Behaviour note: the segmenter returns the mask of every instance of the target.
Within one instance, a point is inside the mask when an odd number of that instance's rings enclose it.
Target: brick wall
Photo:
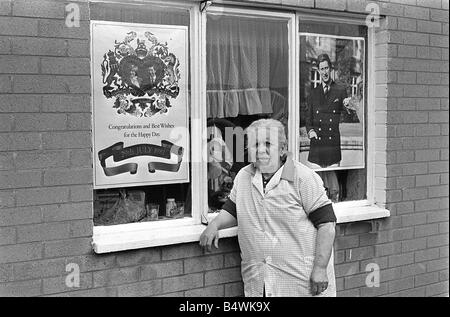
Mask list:
[[[239,263],[239,252],[236,238],[222,239],[219,250],[206,254],[194,243],[97,255],[91,250],[92,222],[92,189],[88,1],[71,1],[79,4],[82,20],[78,29],[65,27],[65,6],[69,1],[54,0],[0,0],[0,296],[238,296],[243,294]],[[338,226],[335,250],[338,296],[432,296],[448,294],[448,35],[448,0],[398,0],[389,2],[376,1],[387,18],[377,30],[376,43],[376,189],[378,203],[388,206],[392,216],[382,221],[378,230],[372,233],[370,225],[364,222]],[[368,1],[291,0],[265,1],[284,5],[364,13]],[[377,288],[365,287],[366,267],[368,263],[377,263],[381,269],[381,285]],[[66,267],[71,262],[80,266],[80,288],[72,289],[65,287]]]

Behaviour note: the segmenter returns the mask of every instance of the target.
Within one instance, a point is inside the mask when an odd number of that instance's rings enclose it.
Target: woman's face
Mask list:
[[[257,130],[256,135],[249,135],[249,150],[251,161],[254,162],[256,168],[257,168],[263,173],[275,173],[280,166],[280,157],[282,153],[283,149],[279,143],[278,129],[261,128]]]

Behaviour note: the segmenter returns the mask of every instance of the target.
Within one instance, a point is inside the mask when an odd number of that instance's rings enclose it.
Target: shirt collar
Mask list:
[[[288,153],[287,156],[280,179],[284,179],[288,181],[294,181],[294,176],[295,168],[291,153]],[[253,163],[251,164],[250,165],[250,172],[253,177],[256,173],[256,169]]]
[[[333,80],[330,80],[328,84],[322,81],[322,87],[325,88],[325,86],[332,87],[330,86],[334,83]]]

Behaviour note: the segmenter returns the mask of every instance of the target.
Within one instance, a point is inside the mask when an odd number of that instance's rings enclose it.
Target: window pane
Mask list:
[[[207,90],[207,115],[208,137],[208,193],[210,210],[214,211],[220,208],[228,195],[237,172],[249,162],[243,148],[243,140],[238,140],[241,134],[237,132],[235,139],[229,140],[227,131],[242,131],[254,121],[263,118],[273,118],[282,122],[287,130],[288,110],[288,65],[289,61],[288,30],[287,20],[242,16],[232,16],[209,14],[207,18],[206,40]]]
[[[106,50],[102,72],[108,72],[114,59],[119,70],[111,83],[103,78],[103,94],[97,95],[94,81],[94,116],[99,116],[96,111],[95,96],[104,98],[103,103],[107,106],[101,111],[114,111],[117,125],[122,127],[120,136],[113,128],[108,136],[102,135],[94,126],[94,140],[109,138],[111,144],[122,142],[124,148],[120,151],[123,157],[105,158],[105,164],[115,166],[128,162],[137,163],[137,175],[144,173],[134,185],[132,179],[134,172],[108,175],[109,178],[128,177],[122,186],[119,181],[111,185],[100,185],[101,189],[94,190],[94,225],[108,225],[191,217],[191,189],[189,139],[178,152],[171,151],[176,147],[163,140],[171,141],[170,134],[172,127],[183,129],[185,135],[190,135],[190,92],[189,63],[189,43],[190,11],[151,5],[128,5],[91,3],[90,8],[90,20],[103,21],[122,22],[125,28],[129,28],[128,37],[119,37],[110,43],[102,38],[110,47],[110,51]],[[171,38],[171,30],[182,30],[182,34],[186,34],[185,41],[187,47],[176,48]],[[99,164],[100,153],[93,153],[95,164]],[[184,123],[180,125],[180,111],[176,109],[183,109]],[[100,69],[100,65],[93,64],[93,70],[94,74]],[[183,171],[185,177],[178,182],[179,171]],[[175,52],[183,52],[181,59]],[[105,174],[108,169],[102,164]]]
[[[305,22],[300,23],[300,155],[300,161],[306,165],[316,170],[323,179],[329,198],[335,202],[366,199],[366,153],[365,149],[366,141],[366,76],[366,30],[363,26],[312,22]]]

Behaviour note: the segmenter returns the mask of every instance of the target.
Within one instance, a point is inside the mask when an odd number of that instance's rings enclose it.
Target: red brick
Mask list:
[[[431,248],[433,249],[429,249],[416,251],[414,253],[415,262],[423,262],[429,260],[434,260],[439,258],[439,248]]]
[[[38,75],[14,75],[13,92],[18,93],[90,93],[90,80],[88,76],[72,76]]]
[[[407,252],[414,251],[418,250],[425,249],[427,244],[426,241],[427,241],[426,238],[418,238],[420,239],[415,239],[402,241],[402,252]]]
[[[24,208],[17,208],[5,209],[1,210],[0,215],[0,226],[8,226],[22,224],[36,223],[41,222],[42,218],[42,210],[38,207],[26,207]]]
[[[425,287],[420,287],[418,288],[410,289],[399,292],[389,294],[388,296],[391,297],[425,297]]]
[[[449,186],[447,185],[443,185],[441,186],[430,186],[428,190],[429,192],[429,196],[430,198],[437,197],[448,197],[449,190]]]
[[[178,245],[169,246],[162,248],[162,260],[171,260],[175,259],[186,258],[202,255],[203,253],[203,249],[197,244],[182,244]]]
[[[224,254],[224,266],[225,268],[239,266],[240,268],[241,262],[241,258],[240,254],[236,252],[237,253],[232,253]]]
[[[422,274],[426,272],[426,263],[413,263],[415,264],[407,265],[400,267],[401,271],[400,278],[401,278],[418,275],[418,274]]]
[[[2,146],[4,151],[27,150],[35,150],[40,148],[41,144],[41,135],[38,133],[22,133],[18,134],[12,133],[5,133],[0,135],[0,143]]]
[[[354,261],[366,259],[371,258],[374,256],[374,248],[373,246],[369,246],[367,247],[363,247],[346,250],[346,261]]]
[[[416,184],[419,188],[421,186],[425,186],[438,185],[440,182],[440,175],[438,174],[431,174],[429,175],[424,175],[416,176]],[[434,196],[430,196],[428,197],[432,197]]]
[[[36,296],[41,294],[41,280],[31,280],[29,281],[17,282],[2,284],[0,284],[0,297],[23,297]]]
[[[28,36],[37,36],[38,32],[38,19],[29,18],[13,17],[2,17],[0,20],[0,35],[10,35],[19,36],[23,35]]]
[[[211,286],[202,288],[189,290],[185,291],[185,297],[224,297],[224,285],[214,285],[216,286]]]
[[[389,258],[389,267],[393,267],[402,266],[408,264],[410,264],[414,262],[414,252],[410,252],[410,253],[401,254],[391,255]]]
[[[402,216],[402,224],[406,227],[422,224],[424,224],[427,222],[426,219],[426,214],[422,213],[417,213],[419,214],[407,215]]]
[[[13,153],[0,153],[0,170],[10,170],[14,168],[14,164]]]
[[[89,132],[85,131],[80,132],[78,131],[74,131],[70,132],[53,132],[43,133],[42,136],[43,141],[42,142],[44,149],[53,149],[76,148],[87,148],[91,146],[91,137]]]
[[[427,238],[427,246],[430,248],[439,246],[448,245],[449,243],[449,237],[448,232],[447,234],[443,234],[430,237]],[[447,224],[447,231],[448,229],[448,222]]]
[[[184,273],[193,273],[203,271],[207,271],[212,270],[219,269],[223,268],[223,255],[219,255],[205,256],[186,259],[184,261]]]
[[[70,186],[70,201],[75,202],[79,202],[86,201],[91,202],[93,199],[93,193],[92,186],[83,185],[81,186]]]
[[[187,290],[202,287],[204,286],[203,281],[203,273],[197,273],[193,274],[189,274],[175,277],[166,278],[162,280],[162,288],[164,293],[178,291],[183,290]],[[120,293],[120,288],[119,291]]]
[[[427,272],[439,271],[444,269],[448,269],[449,263],[449,258],[445,258],[441,259],[438,259],[426,262],[427,268]]]
[[[66,121],[67,117],[63,114],[15,114],[15,131],[44,131],[65,130],[67,125]]]
[[[54,205],[42,206],[43,212],[43,218],[45,222],[51,222],[68,220],[85,219],[92,219],[93,214],[92,207],[92,203],[70,203],[66,204],[60,204]]]
[[[26,73],[30,74],[34,73],[38,73],[38,69],[39,59],[36,57],[31,57],[27,56],[27,57],[16,56],[0,55],[0,73],[5,74],[11,74]]]
[[[10,94],[8,95],[2,95],[2,98],[0,100],[0,112],[9,113],[21,114],[22,113],[38,113],[40,110],[41,98],[34,96],[15,94]]]
[[[92,252],[92,245],[91,247],[92,238],[81,238],[73,239],[73,238],[68,240],[52,241],[48,241],[44,243],[44,250],[45,258],[48,258],[62,256],[82,255]]]
[[[118,297],[130,297],[145,296],[149,296],[156,295],[162,293],[162,281],[166,280],[152,280],[150,281],[146,281],[127,285],[119,286],[118,289]]]
[[[354,288],[359,288],[367,285],[366,284],[367,273],[362,274],[349,276],[344,278],[344,286],[346,290]]]
[[[243,285],[242,281],[240,282],[225,284],[225,297],[243,297],[244,294]]]
[[[59,203],[67,202],[69,197],[69,189],[62,187],[40,187],[42,188],[19,189],[16,192],[16,200],[17,206],[27,206],[48,204]]]
[[[388,293],[388,283],[380,283],[380,286],[378,287],[371,287],[373,288],[365,287],[360,289],[360,293],[362,297],[371,297],[383,295]]]
[[[19,244],[4,246],[0,246],[0,254],[2,255],[0,258],[0,263],[7,263],[25,261],[40,259],[42,256],[42,243],[29,243],[27,244]]]
[[[71,57],[89,57],[90,55],[90,50],[89,41],[87,40],[82,40],[70,39],[66,41],[67,45],[67,55]]]
[[[336,277],[339,277],[353,275],[357,273],[359,273],[359,263],[357,262],[353,262],[349,263],[345,263],[337,265],[335,265],[335,273]]]
[[[405,6],[404,12],[404,16],[419,19],[428,20],[430,16],[430,10],[429,8],[425,8],[409,6]]]
[[[0,227],[0,245],[10,245],[16,243],[17,238],[16,237],[16,229],[14,228],[9,227],[3,228]]]
[[[353,289],[342,291],[338,291],[337,293],[337,297],[360,297],[360,289],[358,288],[354,289]]]
[[[90,66],[89,59],[85,58],[78,58],[56,57],[42,57],[41,60],[41,72],[44,74],[69,75],[90,75]]]
[[[396,292],[401,291],[406,289],[410,289],[414,287],[414,277],[409,277],[407,278],[398,280],[390,281],[388,285],[389,285],[389,292]]]
[[[15,156],[15,163],[17,169],[39,169],[60,167],[64,167],[68,166],[68,155],[67,151],[63,150],[58,150],[52,151],[46,150],[48,151],[22,151]]]
[[[89,21],[80,21],[80,27],[66,27],[65,20],[41,19],[39,19],[39,36],[46,37],[56,38],[79,39],[89,39]]]
[[[25,242],[44,241],[61,239],[70,238],[68,223],[48,223],[46,224],[37,224],[21,226],[17,227],[18,235],[18,242],[21,243]]]
[[[441,210],[437,211],[427,212],[427,223],[439,222],[444,221],[448,221],[449,219],[449,215],[448,210]]]
[[[140,280],[148,280],[160,278],[165,278],[171,276],[181,275],[183,272],[183,261],[179,260],[173,261],[163,262],[146,265],[141,266]]]
[[[62,56],[66,55],[66,43],[64,39],[45,38],[27,37],[13,37],[11,40],[11,50],[12,54],[17,55],[25,55]]]
[[[4,172],[0,172],[0,178],[2,181],[0,184],[0,189],[9,189],[18,188],[35,187],[41,185],[41,171],[6,171]]]
[[[326,9],[334,10],[339,11],[344,11],[346,8],[346,2],[344,1],[335,1],[319,0],[315,0],[315,8]]]
[[[401,251],[401,242],[395,242],[391,243],[381,244],[375,245],[375,255],[378,256],[383,256],[395,254]]]
[[[50,297],[117,297],[117,289],[113,287],[108,287],[104,288],[99,288],[83,290],[74,291],[62,293],[59,293],[55,295],[47,295]]]
[[[129,268],[123,268],[104,271],[93,272],[93,287],[99,287],[117,285],[136,282],[139,280],[140,271],[139,267],[133,267]]]
[[[79,287],[76,286],[72,287],[67,286],[66,281],[67,275],[43,279],[43,293],[48,294],[61,293],[75,290],[77,291],[92,288],[92,273],[80,273],[79,278]],[[68,274],[70,273],[65,273]]]
[[[414,227],[414,237],[422,237],[434,235],[439,233],[439,228],[438,224],[427,224],[425,225],[418,225]]]
[[[423,275],[418,275],[414,277],[414,284],[416,287],[426,285],[435,283],[439,282],[439,272],[430,272],[432,273],[421,274]]]
[[[73,238],[73,237],[77,238],[82,237],[91,237],[93,234],[93,223],[92,219],[87,219],[89,220],[81,220],[75,221],[73,220],[69,222],[69,236]]]
[[[81,272],[86,272],[104,270],[115,268],[116,264],[116,258],[115,254],[90,254],[86,255],[73,257],[65,257],[66,265],[73,263],[79,265]]]
[[[437,283],[436,284],[428,285],[426,288],[426,296],[431,296],[441,294],[448,294],[449,290],[449,282],[447,281],[443,282]]]
[[[205,286],[225,283],[234,282],[242,280],[241,275],[241,270],[238,266],[238,268],[233,268],[211,271],[209,271],[205,273]]]
[[[337,237],[335,240],[335,248],[338,250],[351,248],[358,247],[359,245],[359,240],[358,236],[347,236],[343,237]]]
[[[84,113],[80,114],[76,113],[77,114],[69,114],[68,117],[68,129],[71,130],[91,130],[92,126],[91,125],[91,120],[92,118],[90,113]]]
[[[157,262],[161,260],[161,252],[160,248],[150,248],[152,249],[130,250],[117,253],[117,265],[121,267],[139,265]]]
[[[64,258],[60,259],[43,260],[37,261],[19,263],[15,263],[13,266],[14,278],[16,281],[21,280],[38,279],[40,278],[56,276],[65,273],[65,262]]]
[[[49,170],[44,172],[44,181],[43,186],[61,185],[66,185],[83,184],[92,183],[92,168],[76,168],[78,169],[73,169],[55,170],[57,169]]]
[[[42,112],[62,112],[66,113],[75,112],[90,112],[90,103],[89,96],[79,95],[73,95],[75,96],[67,95],[44,95],[42,99]]]

